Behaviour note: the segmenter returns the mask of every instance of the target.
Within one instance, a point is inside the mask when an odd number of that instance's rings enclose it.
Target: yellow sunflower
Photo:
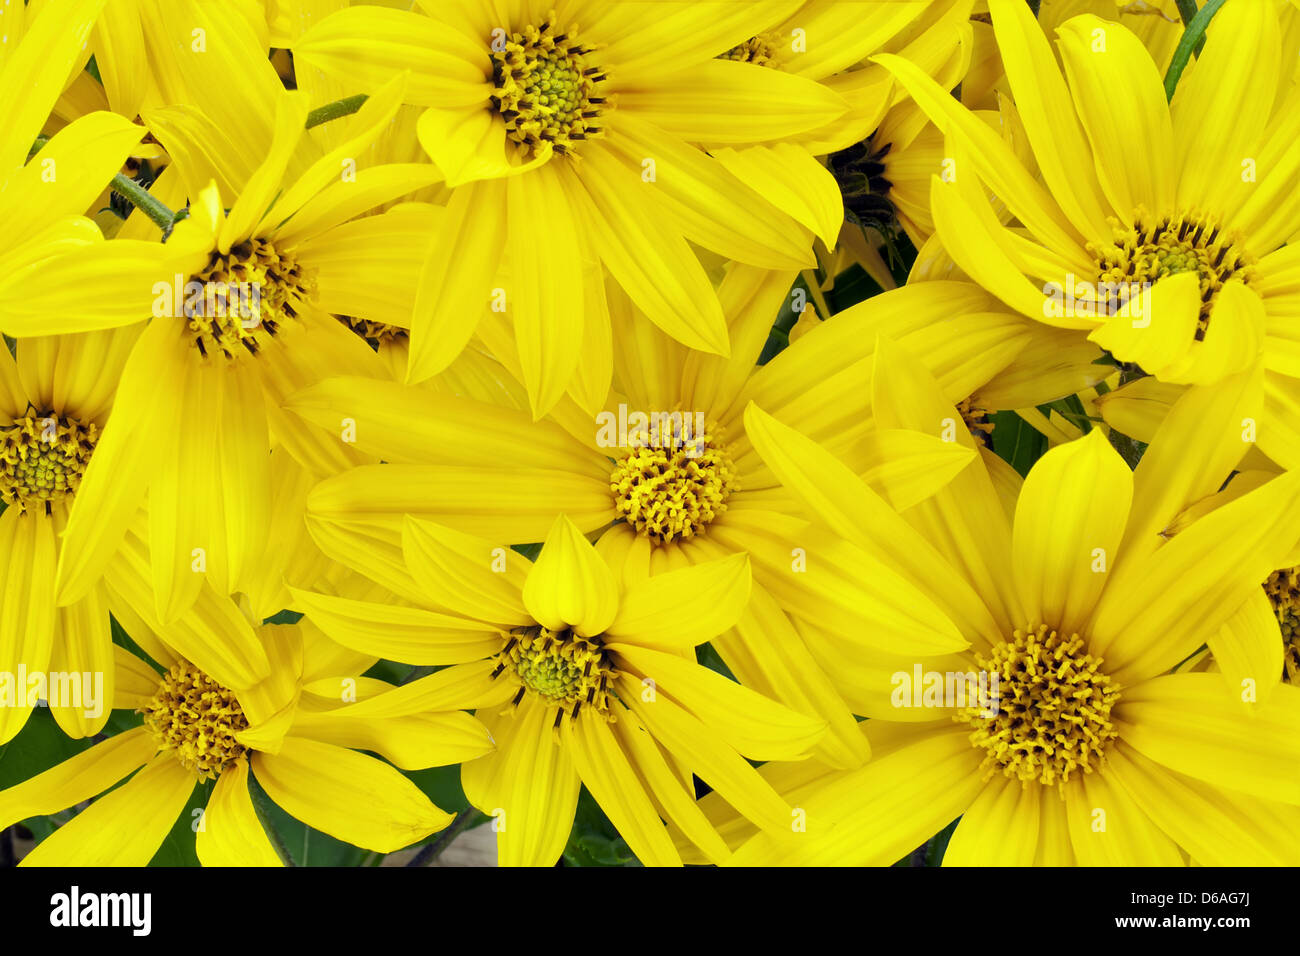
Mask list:
[[[298,591],[296,600],[333,640],[360,651],[411,663],[452,665],[394,691],[395,708],[354,705],[364,713],[407,713],[454,690],[460,700],[473,698],[498,747],[496,753],[462,766],[462,782],[470,802],[495,819],[502,865],[551,865],[560,856],[571,828],[581,783],[587,787],[640,860],[649,866],[681,863],[660,817],[673,821],[715,863],[728,852],[696,807],[690,773],[695,773],[756,826],[779,833],[791,830],[792,813],[744,760],[802,759],[825,729],[825,723],[802,716],[696,663],[694,648],[734,624],[749,601],[749,564],[742,554],[658,574],[615,573],[570,520],[562,515],[554,523],[536,563],[480,538],[425,521],[406,520],[400,566],[385,570],[364,559],[356,567],[413,599],[414,604],[372,603]]]
[[[509,313],[518,342],[523,378],[538,416],[555,406],[583,364],[609,379],[608,317],[598,286],[602,269],[609,272],[651,322],[688,346],[725,355],[729,347],[723,312],[691,243],[739,261],[774,269],[811,265],[811,233],[699,146],[777,141],[825,126],[849,108],[843,97],[809,78],[719,56],[782,22],[798,3],[631,3],[583,0],[502,4],[481,0],[465,4],[421,3],[420,13],[353,6],[312,25],[293,45],[296,61],[369,91],[402,70],[411,71],[407,101],[425,108],[418,124],[419,140],[453,188],[444,228],[430,250],[416,296],[409,381],[424,380],[447,366],[492,311]],[[814,209],[824,171],[790,173],[784,187]]]
[[[446,826],[452,819],[387,762],[356,751],[371,750],[405,768],[421,768],[473,759],[493,749],[485,728],[467,714],[455,712],[391,718],[353,717],[339,701],[304,691],[304,684],[334,684],[339,656],[307,624],[262,626],[258,635],[274,662],[270,677],[239,692],[221,684],[161,641],[140,640],[152,662],[115,647],[116,689],[112,706],[142,713],[143,726],[117,734],[49,770],[0,793],[0,823],[6,826],[31,816],[51,814],[103,793],[98,799],[36,847],[22,862],[26,866],[146,866],[179,817],[191,814],[191,801],[207,802],[195,811],[198,857],[204,866],[278,866],[282,861],[255,808],[249,780],[254,780],[279,807],[317,830],[380,854],[403,848]],[[381,701],[384,687],[353,674],[353,680]]]
[[[146,112],[174,160],[157,195],[192,197],[188,216],[176,224],[164,247],[175,271],[154,273],[155,314],[126,363],[114,411],[68,523],[67,538],[76,550],[65,550],[59,578],[59,602],[75,601],[99,575],[147,489],[151,516],[149,528],[158,616],[168,622],[189,606],[206,578],[225,594],[236,591],[252,576],[269,516],[269,450],[273,440],[319,476],[369,459],[339,439],[340,426],[320,434],[279,410],[282,398],[325,376],[354,372],[380,374],[374,352],[330,313],[391,321],[403,306],[378,279],[386,262],[397,270],[428,243],[424,236],[433,207],[416,204],[352,223],[355,215],[429,181],[429,167],[400,164],[352,170],[352,157],[384,128],[399,104],[396,84],[371,99],[349,123],[349,135],[326,153],[304,134],[305,104],[299,95],[280,91],[274,136],[256,164],[209,147],[226,132],[198,108],[187,106]],[[230,183],[237,197],[227,213],[217,183]]]
[[[749,551],[798,566],[802,559],[776,530],[800,527],[797,503],[784,493],[752,448],[740,420],[747,401],[756,400],[846,455],[876,488],[903,507],[920,499],[966,464],[971,452],[933,437],[876,432],[871,426],[869,371],[877,333],[895,335],[922,353],[954,401],[966,397],[1004,368],[1030,340],[1026,322],[969,283],[926,283],[874,298],[822,322],[765,366],[755,367],[776,314],[802,295],[791,290],[793,275],[733,264],[718,291],[728,317],[733,353],[730,359],[695,352],[645,324],[614,284],[608,290],[614,326],[616,393],[594,418],[566,400],[541,423],[507,407],[356,378],[326,381],[292,398],[287,408],[325,428],[345,418],[356,423],[356,446],[386,463],[347,471],[318,484],[308,499],[309,527],[323,550],[337,561],[356,561],[365,552],[385,562],[398,546],[404,515],[412,514],[510,545],[540,541],[558,514],[565,512],[584,534],[599,533],[599,549],[616,568],[677,567]],[[778,591],[759,586],[737,628],[719,634],[714,645],[740,680],[803,713],[817,714],[833,727],[818,751],[841,766],[856,765],[869,755],[850,715],[794,634],[781,608],[820,606],[829,621],[838,613],[839,597],[825,590],[819,561],[808,559],[806,572]],[[515,368],[505,324],[485,323],[483,332],[508,369]]]
[[[904,58],[880,58],[951,141],[956,174],[933,180],[932,207],[939,238],[967,275],[1030,318],[1086,334],[1122,362],[1134,363],[1163,382],[1208,385],[1261,363],[1266,369],[1267,403],[1260,429],[1260,449],[1286,467],[1300,459],[1300,386],[1293,372],[1297,246],[1286,244],[1296,235],[1298,193],[1291,187],[1300,163],[1297,141],[1300,88],[1292,82],[1299,38],[1281,29],[1273,1],[1227,4],[1214,18],[1204,51],[1185,75],[1168,104],[1158,68],[1140,39],[1122,25],[1088,15],[1071,18],[1057,29],[1064,76],[1029,8],[1015,0],[989,0],[999,48],[1036,166],[1036,174],[1016,159],[1010,146]],[[1004,227],[989,210],[984,185],[1006,204],[1018,225]]]
[[[920,600],[972,645],[966,653],[920,659],[877,644],[866,629],[827,628],[812,615],[800,621],[801,632],[865,721],[876,752],[870,765],[846,773],[815,766],[762,768],[766,776],[806,815],[807,832],[781,838],[752,833],[706,797],[705,809],[738,848],[733,863],[892,864],[960,815],[945,861],[948,865],[1184,865],[1187,854],[1208,865],[1296,863],[1295,843],[1288,836],[1299,822],[1300,694],[1275,672],[1250,674],[1258,698],[1212,674],[1178,673],[1178,665],[1207,643],[1232,649],[1279,640],[1273,617],[1238,613],[1276,564],[1296,547],[1297,530],[1274,519],[1300,505],[1300,476],[1280,476],[1165,537],[1167,523],[1183,502],[1212,493],[1244,453],[1240,411],[1259,402],[1259,377],[1246,375],[1190,397],[1164,441],[1152,445],[1134,475],[1098,432],[1048,452],[1030,472],[1010,517],[999,504],[989,476],[978,461],[926,501],[899,516],[834,456],[754,407],[746,418],[753,441],[787,486],[836,531],[816,545],[846,590],[865,593],[862,559],[883,559],[924,593]],[[873,385],[877,423],[929,433],[958,416],[927,371],[896,344],[880,343]],[[865,596],[860,611],[864,625],[879,611]],[[1194,432],[1203,438],[1190,456],[1184,438]]]

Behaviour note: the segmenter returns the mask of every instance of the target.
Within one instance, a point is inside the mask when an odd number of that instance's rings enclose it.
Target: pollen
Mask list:
[[[970,434],[978,441],[986,445],[989,444],[991,434],[994,429],[994,423],[989,420],[989,410],[979,406],[969,397],[959,402],[956,408]]]
[[[728,497],[738,488],[736,472],[720,427],[698,421],[703,417],[674,413],[656,416],[647,426],[628,436],[628,449],[614,465],[610,485],[617,513],[639,533],[661,543],[698,536],[726,509]]]
[[[1287,683],[1300,685],[1300,566],[1274,571],[1265,583],[1264,590],[1270,601],[1281,632],[1284,644],[1283,677]]]
[[[971,744],[986,752],[983,767],[987,778],[1000,773],[1027,786],[1032,782],[1062,788],[1075,773],[1091,773],[1102,763],[1107,747],[1117,734],[1109,715],[1119,696],[1119,688],[1102,669],[1102,660],[1084,651],[1084,640],[1076,634],[1066,638],[1044,625],[1014,631],[1012,638],[997,645],[988,659],[976,656],[981,668],[998,676],[1000,684],[992,717],[987,707],[963,707],[953,719],[972,725]]]
[[[235,735],[248,727],[248,722],[233,692],[218,683],[188,662],[180,661],[163,676],[159,690],[139,712],[144,715],[144,724],[155,736],[160,750],[171,752],[182,765],[205,779],[216,778],[229,766],[244,755],[246,748],[236,740]]]
[[[97,425],[50,413],[42,415],[30,406],[25,416],[11,419],[0,427],[0,499],[25,511],[30,505],[48,509],[48,503],[76,494],[99,435]]]
[[[780,41],[770,34],[755,36],[719,55],[718,59],[723,59],[749,63],[760,66],[775,66]]]
[[[491,96],[492,103],[505,122],[508,138],[528,149],[531,155],[552,151],[562,155],[572,152],[577,144],[601,134],[599,121],[608,99],[598,94],[607,77],[603,70],[586,60],[595,49],[579,43],[575,29],[557,30],[553,11],[541,26],[530,25],[491,48],[495,89]]]
[[[1191,272],[1199,277],[1201,302],[1196,339],[1203,340],[1217,294],[1228,281],[1235,279],[1249,283],[1253,277],[1254,259],[1244,249],[1234,234],[1223,229],[1212,219],[1195,215],[1153,218],[1140,209],[1132,228],[1111,220],[1115,240],[1108,246],[1089,246],[1098,261],[1099,282],[1110,288],[1128,289],[1144,283],[1154,283],[1164,277]]]
[[[376,351],[383,343],[402,342],[409,339],[409,330],[392,324],[340,315],[335,317],[367,342]]]
[[[296,319],[316,292],[315,274],[299,263],[293,254],[277,249],[272,242],[253,238],[233,246],[228,254],[213,253],[206,269],[192,277],[186,288],[184,314],[195,345],[204,356],[220,354],[229,360],[247,354],[255,355],[288,321]]]
[[[517,677],[521,686],[513,702],[517,705],[529,691],[559,709],[556,716],[557,726],[562,715],[566,713],[575,718],[584,706],[611,720],[608,697],[610,684],[618,677],[618,671],[610,665],[599,639],[584,638],[568,630],[554,631],[538,626],[516,628],[505,636],[506,644],[497,657],[497,666],[491,675],[494,679],[508,671]]]

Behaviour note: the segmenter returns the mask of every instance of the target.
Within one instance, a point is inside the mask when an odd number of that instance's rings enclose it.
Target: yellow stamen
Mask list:
[[[978,441],[987,444],[994,427],[994,423],[988,420],[989,411],[973,402],[972,398],[967,398],[958,403],[956,408],[971,435]]]
[[[1043,625],[1014,631],[1012,638],[997,645],[988,659],[976,656],[981,668],[997,676],[1000,684],[992,718],[984,705],[963,707],[954,718],[975,727],[970,736],[972,744],[986,751],[983,767],[988,778],[999,772],[1028,786],[1031,782],[1062,788],[1074,772],[1090,773],[1102,763],[1106,749],[1118,733],[1110,721],[1110,711],[1120,695],[1118,686],[1101,668],[1102,660],[1084,651],[1084,641],[1078,634],[1065,638]]]
[[[1089,246],[1098,261],[1099,282],[1114,288],[1126,289],[1172,275],[1193,271],[1198,275],[1202,300],[1196,338],[1203,339],[1217,294],[1226,282],[1234,278],[1248,283],[1252,280],[1254,260],[1239,243],[1236,236],[1224,230],[1213,219],[1192,214],[1176,217],[1153,218],[1140,209],[1131,228],[1112,220],[1115,241],[1107,247]]]
[[[779,49],[780,39],[772,34],[764,34],[755,36],[733,47],[717,58],[750,63],[760,66],[773,66]]]
[[[338,315],[337,318],[375,349],[385,342],[404,341],[409,338],[409,331],[399,326],[348,316]]]
[[[1290,684],[1300,684],[1300,567],[1293,567],[1273,572],[1265,583],[1264,587],[1279,625],[1284,643],[1284,679]]]
[[[0,499],[25,511],[32,503],[44,507],[45,503],[75,494],[99,436],[98,427],[93,423],[83,423],[74,418],[59,416],[52,413],[41,415],[29,406],[25,417],[9,419],[11,424],[0,425]]]
[[[203,295],[190,295],[188,282],[184,312],[196,346],[205,356],[220,353],[230,360],[246,352],[255,356],[288,320],[295,319],[316,293],[315,275],[299,263],[293,254],[276,248],[272,242],[253,238],[233,246],[227,255],[213,253],[207,268],[190,279],[202,287]]]
[[[735,467],[719,426],[707,424],[697,435],[689,428],[694,416],[675,413],[658,417],[650,426],[629,437],[629,448],[615,464],[610,483],[618,514],[637,531],[661,543],[700,535],[726,508],[726,502],[738,486]]]
[[[235,739],[235,734],[247,728],[248,722],[233,692],[218,683],[186,661],[180,661],[163,677],[159,690],[140,711],[144,716],[144,725],[152,731],[161,750],[170,751],[182,765],[204,778],[215,778],[245,753],[246,748]]]

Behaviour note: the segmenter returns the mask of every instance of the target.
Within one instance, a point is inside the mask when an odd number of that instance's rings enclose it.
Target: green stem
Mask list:
[[[305,128],[310,129],[336,119],[356,113],[369,97],[365,94],[358,94],[332,102],[308,112]]]
[[[164,239],[169,235],[176,219],[176,214],[154,197],[142,186],[118,172],[111,182],[111,188],[129,201],[146,215],[163,231]]]
[[[1174,53],[1165,77],[1164,83],[1167,100],[1171,101],[1179,81],[1194,51],[1199,51],[1204,44],[1206,31],[1211,20],[1227,0],[1208,0],[1205,6],[1196,12],[1190,19]],[[1179,2],[1180,12],[1183,8],[1183,3]]]
[[[1175,0],[1179,10],[1181,18],[1185,26],[1191,23],[1198,11],[1196,0]],[[1193,49],[1193,54],[1198,57],[1203,49],[1206,37],[1202,36]]]

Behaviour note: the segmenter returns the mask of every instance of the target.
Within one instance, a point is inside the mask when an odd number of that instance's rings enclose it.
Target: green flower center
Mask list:
[[[522,685],[514,700],[516,706],[528,691],[538,695],[547,703],[558,706],[557,723],[564,712],[575,718],[582,707],[590,708],[603,715],[609,715],[608,700],[609,686],[619,674],[608,662],[599,639],[584,638],[568,630],[552,631],[539,626],[517,628],[505,637],[506,645],[498,656],[493,678],[508,670],[515,674]]]
[[[578,42],[576,30],[560,31],[554,27],[555,17],[553,11],[542,26],[529,26],[500,43],[494,43],[490,53],[493,65],[495,90],[491,96],[495,108],[505,121],[508,137],[534,154],[552,151],[563,155],[574,149],[576,143],[600,135],[599,120],[607,100],[597,95],[600,85],[608,78],[600,68],[589,64],[586,58],[594,50]]]
[[[75,494],[99,436],[98,428],[94,423],[84,424],[75,419],[49,414],[40,416],[30,405],[25,417],[11,419],[11,424],[0,426],[0,496],[6,503],[24,510],[33,503],[42,504]]]
[[[961,708],[954,719],[972,725],[971,743],[986,752],[983,766],[988,777],[1000,772],[1009,778],[1061,787],[1077,772],[1090,773],[1101,763],[1108,745],[1119,734],[1110,721],[1110,712],[1119,696],[1119,688],[1101,668],[1102,660],[1084,651],[1084,640],[1076,634],[1065,639],[1045,626],[1015,630],[1011,639],[996,645],[990,657],[976,656],[981,668],[999,678],[996,712],[991,718],[985,705]]]
[[[1254,261],[1234,237],[1212,220],[1194,215],[1151,219],[1140,210],[1131,228],[1112,221],[1114,243],[1104,247],[1090,246],[1097,259],[1099,282],[1125,291],[1175,274],[1194,273],[1199,277],[1201,302],[1196,339],[1203,340],[1216,296],[1225,283],[1234,278],[1251,282]]]

